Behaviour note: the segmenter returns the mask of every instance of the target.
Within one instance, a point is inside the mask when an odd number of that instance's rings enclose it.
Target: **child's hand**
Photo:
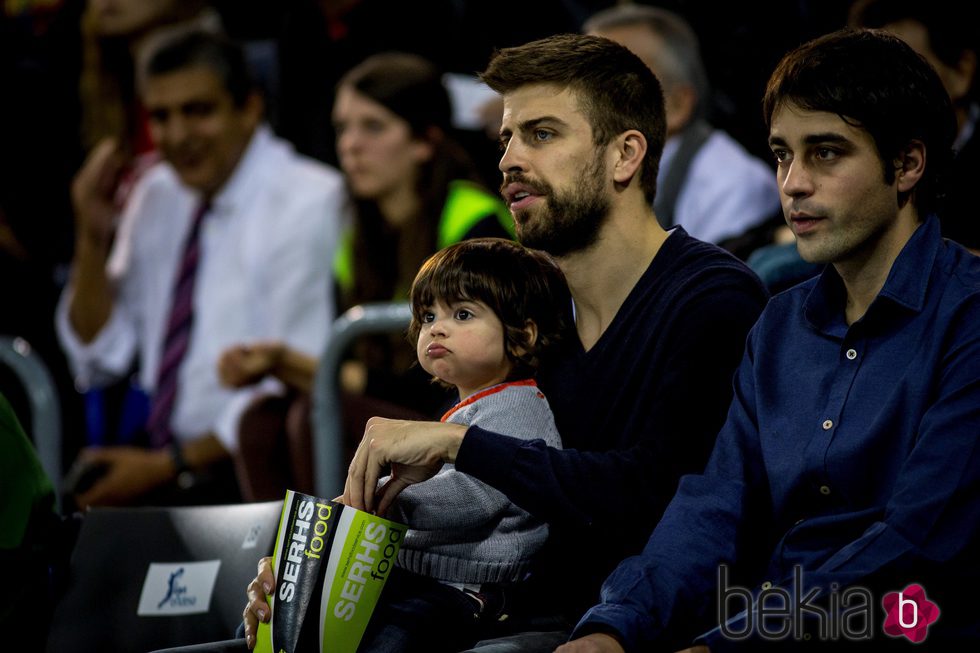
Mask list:
[[[249,583],[246,590],[248,602],[243,612],[243,620],[247,646],[251,651],[256,645],[258,622],[268,623],[271,617],[271,608],[265,598],[273,592],[275,585],[275,578],[272,568],[271,557],[263,557],[258,562],[256,578]]]
[[[221,382],[225,385],[232,388],[239,388],[254,384],[273,371],[281,359],[284,346],[278,342],[259,342],[247,345],[239,345],[228,348],[220,355],[218,363],[218,375]]]

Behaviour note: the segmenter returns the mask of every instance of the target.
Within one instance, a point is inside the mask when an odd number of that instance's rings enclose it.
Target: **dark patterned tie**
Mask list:
[[[200,257],[200,241],[199,236],[202,222],[211,205],[203,200],[193,217],[190,231],[185,242],[183,256],[177,270],[172,303],[166,328],[158,374],[156,389],[146,427],[153,447],[160,448],[170,443],[174,438],[169,424],[177,393],[177,379],[180,365],[188,349],[193,319],[192,307],[196,274]]]

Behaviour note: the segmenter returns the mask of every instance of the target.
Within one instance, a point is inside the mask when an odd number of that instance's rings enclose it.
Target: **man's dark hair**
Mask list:
[[[647,151],[641,169],[640,186],[651,204],[656,194],[656,180],[665,137],[665,119],[663,93],[658,80],[645,64],[625,47],[605,38],[575,34],[563,34],[496,51],[480,78],[492,89],[503,94],[534,84],[549,84],[574,91],[578,95],[580,108],[591,125],[595,146],[605,146],[621,133],[631,129],[641,132],[647,140]]]
[[[438,302],[480,301],[487,305],[503,324],[505,353],[514,365],[508,380],[528,378],[534,375],[543,357],[548,357],[571,325],[571,298],[564,276],[552,258],[546,253],[524,247],[513,241],[497,238],[477,238],[463,241],[443,249],[430,257],[418,272],[410,293],[412,313],[409,336],[414,343],[418,340],[424,312]],[[537,326],[537,337],[534,343],[529,341],[525,328],[529,319]]]
[[[935,209],[941,180],[951,161],[953,140],[956,133],[956,121],[948,95],[935,71],[923,58],[898,38],[877,30],[844,29],[815,39],[795,49],[783,57],[770,78],[763,99],[763,111],[766,124],[770,128],[774,112],[789,102],[804,110],[835,113],[847,122],[868,132],[875,144],[882,163],[886,184],[894,181],[900,155],[912,141],[922,141],[927,153],[925,173],[912,192],[912,198],[919,215],[923,217]]]
[[[200,30],[180,31],[159,43],[149,56],[142,70],[142,79],[164,75],[192,68],[203,67],[211,71],[219,78],[224,88],[228,91],[237,107],[242,107],[248,98],[256,89],[255,82],[246,62],[243,51],[239,45],[223,36]]]

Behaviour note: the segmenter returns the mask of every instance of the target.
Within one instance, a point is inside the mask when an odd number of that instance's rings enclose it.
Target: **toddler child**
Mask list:
[[[423,264],[410,290],[412,320],[408,335],[415,341],[419,363],[435,380],[456,387],[460,399],[441,420],[479,427],[525,439],[542,439],[550,446],[559,448],[561,443],[549,405],[533,379],[537,368],[566,330],[572,328],[570,295],[561,271],[549,256],[504,239],[484,238],[464,241],[437,252]],[[482,619],[501,619],[505,590],[525,577],[532,559],[547,537],[547,526],[510,502],[504,494],[446,464],[434,478],[408,487],[398,495],[386,516],[410,526],[398,555],[398,565],[404,572],[391,577],[363,641],[360,651],[458,650],[471,644]]]

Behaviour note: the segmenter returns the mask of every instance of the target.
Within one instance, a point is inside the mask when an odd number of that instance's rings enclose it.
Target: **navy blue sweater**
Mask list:
[[[766,292],[751,270],[723,250],[694,239],[678,227],[669,237],[596,344],[587,353],[573,333],[554,362],[540,370],[539,383],[551,403],[564,444],[563,450],[470,427],[457,457],[456,468],[502,491],[517,505],[549,523],[552,532],[531,582],[548,597],[548,605],[575,619],[599,599],[597,589],[621,559],[639,552],[675,491],[682,475],[703,469],[732,397],[732,375],[743,353],[746,335],[767,302]]]

